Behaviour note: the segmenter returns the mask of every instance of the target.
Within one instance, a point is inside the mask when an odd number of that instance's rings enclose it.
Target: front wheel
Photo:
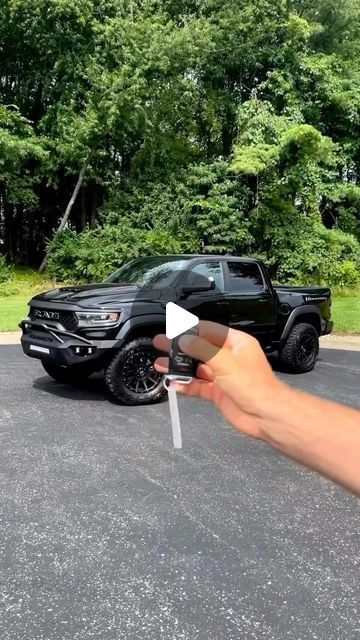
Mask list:
[[[85,380],[90,376],[93,371],[93,369],[86,364],[81,364],[70,366],[61,366],[54,363],[42,360],[42,366],[48,375],[58,382],[68,384],[76,384]]]
[[[154,403],[160,401],[166,393],[163,383],[163,376],[154,369],[154,363],[157,353],[150,338],[141,338],[135,339],[127,344],[120,350],[116,354],[108,366],[105,372],[105,382],[108,389],[112,395],[123,404],[128,405],[140,405]]]
[[[319,351],[319,339],[317,331],[312,325],[305,323],[299,323],[293,327],[283,347],[279,353],[281,361],[294,373],[305,373],[311,371],[315,366]]]

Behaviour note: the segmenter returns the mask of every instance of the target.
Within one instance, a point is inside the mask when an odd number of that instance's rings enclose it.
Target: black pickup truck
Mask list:
[[[156,354],[151,340],[158,332],[164,332],[166,303],[174,302],[202,319],[210,320],[251,333],[257,338],[265,351],[277,351],[281,359],[292,372],[306,372],[312,370],[315,365],[319,349],[319,336],[332,332],[331,309],[331,291],[325,287],[307,287],[273,286],[263,262],[254,259],[229,256],[177,255],[140,258],[126,264],[100,284],[57,288],[36,296],[29,301],[29,317],[21,322],[23,351],[26,355],[40,359],[46,372],[57,381],[76,384],[96,371],[104,370],[106,385],[112,395],[124,404],[142,404],[159,400],[165,393],[161,375],[156,372],[153,365]]]

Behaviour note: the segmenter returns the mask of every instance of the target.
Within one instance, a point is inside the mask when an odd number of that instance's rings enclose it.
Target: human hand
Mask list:
[[[229,422],[237,429],[253,437],[262,438],[261,419],[268,406],[277,401],[277,397],[283,385],[275,376],[257,340],[245,333],[211,322],[201,321],[199,325],[199,336],[187,335],[180,338],[179,345],[184,352],[200,362],[196,376],[189,385],[172,383],[178,392],[184,395],[197,396],[213,402]],[[168,352],[170,343],[165,335],[159,335],[154,338],[154,345],[158,350]],[[165,374],[168,370],[168,358],[159,357],[155,363],[156,370]]]

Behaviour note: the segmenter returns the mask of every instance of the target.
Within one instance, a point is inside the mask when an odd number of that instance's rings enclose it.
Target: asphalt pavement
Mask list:
[[[0,640],[277,640],[356,640],[360,639],[360,501],[316,474],[304,469],[261,442],[245,438],[228,427],[211,406],[194,399],[181,399],[184,451],[173,452],[167,403],[139,408],[123,407],[109,401],[101,379],[92,379],[80,390],[56,383],[45,375],[39,363],[24,357],[19,346],[1,346],[0,357]],[[280,375],[292,385],[360,408],[360,353],[325,349],[314,372],[301,376]]]

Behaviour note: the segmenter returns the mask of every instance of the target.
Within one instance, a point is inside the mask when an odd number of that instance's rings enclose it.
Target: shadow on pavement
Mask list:
[[[302,376],[307,375],[307,373],[295,372],[290,371],[286,366],[280,359],[276,354],[270,354],[266,356],[272,368],[275,373],[281,373],[290,375],[295,379]],[[325,361],[321,354],[318,358],[317,363]],[[316,369],[317,364],[314,368]]]
[[[33,388],[34,388],[55,396],[67,399],[77,400],[106,401],[112,401],[111,397],[107,392],[104,381],[101,377],[97,377],[91,378],[76,385],[72,385],[58,382],[47,376],[43,376],[33,381]]]
[[[58,382],[47,376],[36,378],[33,382],[33,388],[61,398],[79,401],[83,400],[92,401],[106,401],[115,405],[124,406],[118,401],[107,391],[103,377],[99,374],[96,374],[90,378],[75,385]],[[167,401],[167,396],[164,396],[158,404]]]
[[[89,379],[82,381],[75,385],[57,382],[48,376],[42,376],[33,380],[33,388],[44,392],[50,395],[66,399],[78,401],[106,401],[116,405],[121,405],[106,389],[105,383],[102,375],[99,373],[93,375]],[[270,364],[275,373],[289,373],[285,366],[284,366],[276,355],[269,355],[268,358]],[[168,401],[166,395],[162,400],[162,402]]]

